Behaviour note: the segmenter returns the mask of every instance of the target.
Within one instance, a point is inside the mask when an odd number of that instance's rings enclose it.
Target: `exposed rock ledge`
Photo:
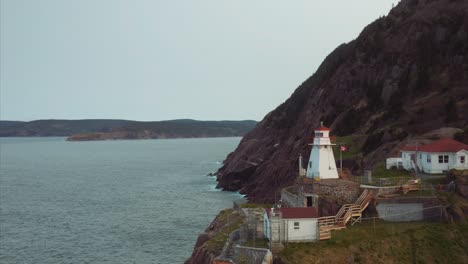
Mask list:
[[[238,212],[231,209],[225,209],[220,212],[203,233],[199,235],[196,242],[191,257],[184,264],[211,264],[215,258],[220,254],[228,236],[231,232],[239,227],[243,220],[243,217]]]

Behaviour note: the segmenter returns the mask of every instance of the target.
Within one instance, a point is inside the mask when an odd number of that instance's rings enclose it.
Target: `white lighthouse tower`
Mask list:
[[[307,171],[306,175],[308,178],[323,179],[337,179],[339,178],[334,157],[333,152],[332,145],[336,145],[331,142],[329,135],[330,129],[324,126],[322,121],[321,126],[314,130],[314,137],[312,145],[311,143],[312,148],[308,165],[307,166]]]

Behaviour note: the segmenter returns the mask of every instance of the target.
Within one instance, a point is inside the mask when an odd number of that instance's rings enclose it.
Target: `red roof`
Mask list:
[[[280,211],[282,214],[282,218],[285,219],[291,219],[310,218],[318,218],[319,216],[317,211],[316,208],[311,207],[305,208],[307,207],[303,207],[301,208],[274,208],[275,212],[276,212]],[[265,209],[269,219],[270,217],[271,209]]]
[[[432,152],[457,152],[461,150],[468,150],[468,145],[449,138],[444,138],[439,140],[438,140],[426,145],[420,146],[419,147],[415,146],[406,146],[400,150],[404,151],[411,151]]]
[[[316,131],[330,131],[330,129],[324,126],[320,126],[322,127],[319,127],[313,130]]]
[[[406,145],[408,146],[404,146],[400,151],[416,151],[417,149],[417,147],[413,145]]]

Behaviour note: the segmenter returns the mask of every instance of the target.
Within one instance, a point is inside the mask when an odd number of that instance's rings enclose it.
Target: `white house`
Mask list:
[[[429,144],[420,146],[407,146],[400,150],[402,154],[401,155],[402,166],[407,170],[417,169],[422,172],[430,174],[440,174],[452,169],[468,169],[468,145],[449,138],[445,138],[433,142]]]
[[[300,208],[276,208],[266,209],[264,212],[264,236],[269,239],[271,243],[296,242],[316,241],[318,237],[317,231],[317,224],[318,214],[316,208],[310,207],[304,207]]]
[[[306,175],[308,178],[323,179],[337,179],[339,178],[333,153],[332,144],[329,135],[330,131],[329,128],[323,126],[323,124],[321,121],[321,127],[314,129],[314,134],[313,143],[308,145],[312,146],[309,162],[307,165],[307,171]]]

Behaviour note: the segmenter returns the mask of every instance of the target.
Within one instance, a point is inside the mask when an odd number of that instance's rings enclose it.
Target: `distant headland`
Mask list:
[[[223,137],[235,137],[244,135],[256,126],[257,122],[252,120],[234,121],[201,121],[189,119],[184,119],[161,121],[147,121],[149,122],[109,119],[58,120],[50,119],[48,120],[38,120],[26,122],[20,121],[0,121],[0,137],[36,137],[59,136],[67,137],[67,140],[72,141],[106,140],[129,139],[179,138]]]

